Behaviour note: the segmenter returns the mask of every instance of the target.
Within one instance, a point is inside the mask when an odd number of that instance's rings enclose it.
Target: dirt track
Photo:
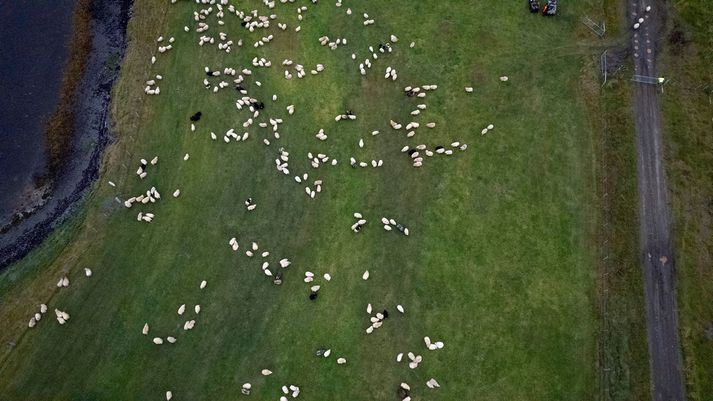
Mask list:
[[[640,202],[640,243],[642,254],[647,316],[648,345],[650,358],[652,397],[654,401],[685,401],[685,384],[683,377],[675,279],[675,266],[670,235],[669,215],[667,205],[667,188],[665,175],[661,126],[658,101],[658,86],[649,84],[636,83],[634,105],[638,166],[638,183]],[[656,12],[665,12],[652,2],[645,3],[640,0],[627,0],[630,20],[632,25],[640,18],[646,19],[632,35],[632,53],[634,57],[635,75],[658,77],[655,66],[656,44],[658,34]],[[647,13],[644,8],[651,4],[652,10]]]

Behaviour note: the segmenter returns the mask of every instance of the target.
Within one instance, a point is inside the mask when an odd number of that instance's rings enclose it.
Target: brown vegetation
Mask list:
[[[92,45],[91,22],[91,10],[92,0],[78,0],[75,7],[73,22],[73,34],[69,46],[70,52],[67,64],[64,69],[62,84],[57,108],[46,124],[46,139],[48,162],[48,176],[53,179],[58,173],[64,160],[71,148],[71,141],[74,124],[74,116],[73,109],[79,85],[81,81]]]

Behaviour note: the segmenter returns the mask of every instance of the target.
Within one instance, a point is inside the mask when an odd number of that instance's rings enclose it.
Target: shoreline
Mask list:
[[[89,28],[91,46],[84,60],[69,61],[63,73],[62,93],[52,118],[61,114],[63,123],[60,127],[66,129],[70,120],[72,129],[71,140],[66,143],[60,158],[55,159],[55,168],[51,192],[24,217],[4,230],[0,237],[0,270],[5,268],[26,255],[49,236],[56,227],[72,216],[76,205],[84,199],[91,185],[98,177],[104,151],[112,138],[109,116],[112,88],[119,74],[127,43],[126,29],[130,17],[133,0],[121,0],[114,2],[96,2],[80,0],[75,11],[74,24],[81,21],[83,10],[88,25],[73,26],[72,38],[82,35],[84,28]],[[81,80],[74,80],[68,75],[77,72],[77,66],[82,67]],[[48,165],[53,163],[48,144]],[[71,52],[72,57],[77,54],[73,42]],[[64,130],[54,130],[60,134]],[[87,44],[79,42],[80,47]]]
[[[0,65],[0,91],[7,95],[0,99],[0,105],[4,112],[3,134],[0,138],[0,226],[0,236],[7,230],[2,228],[8,220],[16,223],[26,216],[31,206],[42,203],[42,196],[49,189],[48,180],[39,179],[46,176],[47,166],[46,133],[49,119],[56,110],[61,96],[65,66],[69,65],[76,9],[80,0],[56,0],[45,5],[29,1],[11,2],[0,8],[0,16],[5,23],[0,31],[0,38],[3,43],[3,61]],[[66,132],[71,136],[71,129]]]
[[[92,49],[93,34],[92,29],[92,14],[93,0],[76,0],[72,21],[72,34],[69,49],[69,58],[62,72],[62,82],[57,106],[47,121],[43,133],[46,140],[46,154],[47,166],[44,176],[37,179],[41,182],[47,180],[51,183],[60,173],[72,145],[73,135],[66,135],[65,132],[73,132],[74,122],[76,117],[73,108],[77,101],[76,96],[83,79]]]
[[[70,156],[69,154],[75,134],[74,125],[75,118],[74,107],[77,101],[76,96],[86,68],[92,48],[92,40],[93,34],[91,30],[92,14],[91,8],[93,0],[76,0],[71,15],[71,24],[70,37],[67,42],[68,54],[66,62],[61,73],[60,84],[57,101],[49,115],[43,118],[41,135],[44,140],[45,148],[43,154],[44,167],[34,172],[31,186],[26,187],[22,192],[17,195],[17,207],[8,214],[0,217],[0,235],[7,233],[44,206],[52,195],[56,179],[61,175],[65,160]]]

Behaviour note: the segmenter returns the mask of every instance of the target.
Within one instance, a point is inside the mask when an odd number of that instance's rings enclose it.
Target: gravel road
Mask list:
[[[652,397],[654,401],[685,401],[685,382],[683,378],[681,350],[679,333],[674,261],[670,230],[666,183],[660,115],[658,101],[658,87],[652,84],[636,83],[634,105],[638,168],[638,183],[640,202],[640,243],[642,254],[647,316],[648,345],[650,358]],[[656,64],[657,12],[666,12],[655,4],[641,1],[628,0],[630,21],[632,25],[640,18],[645,18],[640,28],[632,33],[632,53],[634,57],[635,74],[644,76],[657,77]],[[645,12],[646,5],[652,5],[651,11]]]

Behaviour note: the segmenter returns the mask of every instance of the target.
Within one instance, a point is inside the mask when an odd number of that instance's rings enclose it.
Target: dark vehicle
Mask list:
[[[538,0],[528,0],[529,8],[530,12],[533,13],[538,13],[539,11],[539,5]]]
[[[557,0],[548,0],[547,4],[543,7],[542,14],[544,16],[555,16],[557,11]]]

